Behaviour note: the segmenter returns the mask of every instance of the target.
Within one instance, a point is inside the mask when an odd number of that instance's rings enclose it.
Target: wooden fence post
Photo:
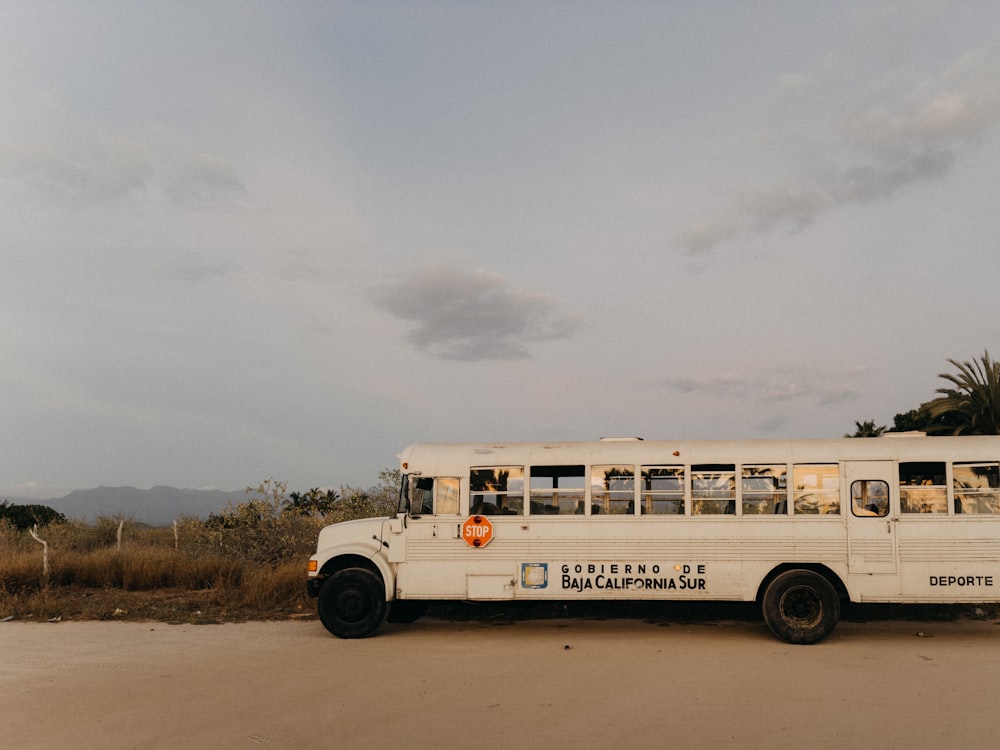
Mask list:
[[[48,545],[47,541],[44,540],[37,535],[37,525],[36,523],[30,531],[32,538],[43,546],[43,575],[47,582],[49,577],[50,571]]]

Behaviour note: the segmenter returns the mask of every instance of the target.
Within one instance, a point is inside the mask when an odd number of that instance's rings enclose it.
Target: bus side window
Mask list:
[[[584,502],[586,475],[584,465],[568,465],[566,466],[532,466],[530,472],[530,491],[531,514],[576,515],[583,515],[585,511]]]
[[[692,482],[692,514],[735,514],[735,464],[705,464],[691,466]]]
[[[596,465],[591,467],[591,515],[633,515],[635,511],[635,471],[633,465]]]
[[[971,514],[1000,514],[1000,465],[994,462],[983,462],[981,463],[955,463],[953,467],[953,482],[955,495],[956,513]]]
[[[795,515],[806,514],[840,514],[839,481],[839,466],[835,464],[794,464],[793,469],[793,510]]]
[[[524,466],[504,466],[502,467],[473,467],[470,471],[470,513],[475,514],[519,515],[524,513]]]
[[[654,514],[685,515],[684,466],[642,466],[641,471],[642,489],[640,510],[643,515]]]
[[[948,513],[945,462],[924,462],[900,462],[899,467],[900,495],[901,509],[902,513]]]
[[[410,510],[411,515],[420,515],[433,513],[433,494],[434,482],[433,478],[425,477],[415,476],[411,477]]]
[[[889,514],[889,501],[888,484],[880,480],[860,480],[851,483],[852,509],[855,516],[866,516],[883,517]]]
[[[434,494],[434,511],[435,515],[457,515],[459,511],[460,479],[456,477],[443,477],[437,479],[435,483]]]
[[[742,470],[742,515],[787,514],[787,465],[743,465]]]

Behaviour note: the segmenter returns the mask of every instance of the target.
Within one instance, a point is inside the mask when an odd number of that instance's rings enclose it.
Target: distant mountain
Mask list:
[[[224,510],[229,502],[237,503],[247,500],[246,491],[199,490],[157,486],[145,491],[134,487],[101,487],[93,489],[74,491],[62,497],[48,500],[22,500],[11,498],[11,502],[17,504],[41,504],[55,509],[69,518],[92,521],[98,516],[112,516],[123,515],[151,525],[168,525],[181,514],[205,518],[210,514]]]

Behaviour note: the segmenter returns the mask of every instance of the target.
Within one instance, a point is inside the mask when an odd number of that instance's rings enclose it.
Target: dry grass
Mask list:
[[[377,486],[366,490],[342,486],[339,492],[286,493],[285,483],[270,479],[247,489],[248,499],[206,519],[180,517],[172,528],[150,528],[127,518],[99,518],[93,523],[55,523],[38,531],[49,548],[49,573],[43,574],[43,548],[25,531],[18,531],[7,519],[0,519],[0,619],[125,619],[176,622],[216,622],[313,616],[315,605],[305,594],[306,562],[314,550],[319,530],[327,523],[392,513],[398,496],[399,471],[383,470]]]
[[[65,619],[120,619],[177,622],[216,622],[313,616],[315,605],[305,594],[306,561],[313,548],[322,520],[298,517],[272,517],[253,528],[219,528],[198,519],[187,519],[178,524],[176,537],[173,529],[150,529],[126,520],[120,548],[117,539],[118,520],[99,519],[94,525],[75,522],[51,526],[38,532],[49,544],[49,575],[43,575],[43,549],[28,534],[0,525],[0,616],[34,620]]]

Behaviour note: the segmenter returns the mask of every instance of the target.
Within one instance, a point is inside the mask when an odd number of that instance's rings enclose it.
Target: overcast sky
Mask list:
[[[417,441],[586,439],[636,434],[648,438],[838,437],[866,418],[881,424],[933,397],[948,360],[1000,353],[1000,9],[995,2],[328,2],[5,2],[0,5],[0,496],[44,496],[100,485],[242,488],[273,476],[294,488],[373,484],[406,444]]]

